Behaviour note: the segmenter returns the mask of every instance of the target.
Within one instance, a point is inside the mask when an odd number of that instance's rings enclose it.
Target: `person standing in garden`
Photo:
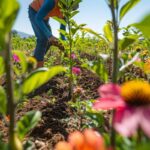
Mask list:
[[[58,5],[58,1],[60,0],[33,0],[33,1],[29,6],[29,18],[33,29],[36,37],[37,39],[36,43],[36,47],[34,51],[34,56],[37,61],[37,68],[45,66],[44,65],[44,55],[51,45],[58,47],[59,49],[63,51],[64,49],[64,48],[60,41],[56,37],[52,35],[51,27],[49,25],[49,18],[54,16],[64,19],[63,14],[62,14]],[[61,24],[60,27],[60,29],[65,30],[65,26]],[[65,40],[65,38],[62,34],[60,39]]]

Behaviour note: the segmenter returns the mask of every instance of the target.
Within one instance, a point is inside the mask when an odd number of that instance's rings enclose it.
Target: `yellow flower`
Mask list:
[[[127,104],[135,106],[147,105],[150,104],[150,84],[148,82],[144,81],[134,80],[135,81],[131,81],[124,83],[121,87],[121,95],[126,102]]]

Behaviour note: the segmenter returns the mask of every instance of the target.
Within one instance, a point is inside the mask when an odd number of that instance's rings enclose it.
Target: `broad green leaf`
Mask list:
[[[59,1],[58,5],[61,6],[62,6],[62,4],[67,7],[67,1],[65,0],[59,0]]]
[[[78,32],[76,31],[80,30],[77,28],[71,28],[72,37],[73,36]]]
[[[135,5],[141,1],[142,0],[129,0],[128,2],[123,5],[120,11],[120,17],[119,15],[120,21],[121,21],[124,16],[125,16],[128,11],[132,9]]]
[[[131,25],[139,29],[146,37],[150,37],[150,14],[149,14],[143,18],[139,23],[133,24]]]
[[[57,17],[53,17],[53,19],[54,19],[59,22],[59,23],[64,25],[65,27],[66,25],[67,24],[65,20]]]
[[[103,29],[104,33],[104,35],[108,41],[112,43],[113,41],[113,34],[111,29],[111,25],[110,22],[107,22],[104,27]]]
[[[73,10],[77,10],[79,7],[79,3],[82,1],[80,0],[75,0],[74,2],[73,0],[72,6],[71,6]]]
[[[64,30],[61,29],[58,31],[68,39],[69,38],[69,34]]]
[[[2,74],[3,75],[5,69],[3,68],[5,68],[4,65],[4,60],[1,56],[0,59],[0,78]]]
[[[85,26],[87,25],[85,24],[81,24],[77,26],[81,29]]]
[[[65,71],[65,68],[61,66],[56,66],[49,69],[45,68],[43,68],[39,69],[35,71],[24,80],[22,84],[22,90],[23,94],[28,94],[48,81],[56,75],[60,73]]]
[[[0,5],[0,36],[1,34],[0,39],[0,45],[2,41],[3,43],[4,41],[5,35],[9,32],[10,32],[11,29],[17,14],[19,7],[19,5],[17,1],[15,0],[1,0]],[[2,46],[4,46],[3,44]]]
[[[80,12],[78,11],[74,11],[72,12],[70,17],[72,18]]]
[[[23,140],[23,139],[28,132],[35,127],[40,120],[41,118],[41,113],[38,111],[30,111],[32,112],[28,112],[17,122],[16,131],[17,133],[19,138],[21,139],[19,140]]]
[[[94,35],[98,38],[106,42],[105,40],[101,35],[89,28],[82,28],[81,30],[89,33]]]
[[[123,38],[123,39],[119,41],[119,46],[120,50],[124,50],[129,46],[135,42],[136,42],[139,36],[135,35],[129,35],[131,36],[127,36]]]
[[[17,69],[16,67],[15,71],[16,69],[16,74],[19,75],[25,73],[27,69],[27,59],[24,53],[20,51],[13,51],[12,53],[14,56],[14,54],[18,56],[19,58],[19,63],[21,66],[21,68]]]
[[[0,113],[5,114],[6,113],[6,109],[7,101],[5,90],[4,91],[3,87],[0,86]]]

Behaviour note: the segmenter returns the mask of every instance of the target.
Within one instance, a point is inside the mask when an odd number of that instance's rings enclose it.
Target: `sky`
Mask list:
[[[88,27],[94,30],[99,33],[102,33],[103,27],[107,20],[111,20],[111,16],[110,11],[105,1],[106,0],[82,0],[82,4],[81,2],[80,5],[79,10],[80,12],[75,18],[78,24],[86,23]],[[20,4],[20,10],[17,18],[13,27],[13,29],[33,35],[34,35],[28,16],[28,10],[29,4],[33,1],[31,0],[18,0],[18,1]],[[121,23],[120,26],[123,27],[127,26],[129,24],[134,23],[140,21],[142,17],[148,13],[150,13],[150,0],[140,0],[142,1],[131,10],[128,13],[124,18]],[[59,23],[52,19],[50,19],[50,24],[52,28],[53,34],[53,35],[58,36]],[[129,0],[121,0],[121,6],[126,2]]]

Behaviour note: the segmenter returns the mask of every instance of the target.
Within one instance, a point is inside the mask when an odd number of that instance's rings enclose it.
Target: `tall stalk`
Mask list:
[[[112,17],[113,25],[113,35],[114,33],[113,37],[114,36],[113,40],[114,38],[113,45],[113,65],[112,63],[113,67],[112,78],[112,83],[117,83],[118,67],[118,6],[116,9],[115,6],[114,0],[111,0],[110,8]],[[115,131],[113,127],[113,121],[115,110],[113,110],[112,113],[111,128],[111,134],[110,139],[111,137],[110,141],[111,139],[111,145],[113,149],[114,150],[115,150]]]
[[[69,35],[68,33],[69,37],[69,63],[70,61],[69,66],[70,64],[69,69],[70,74],[69,79],[69,98],[71,98],[72,100],[73,94],[73,76],[72,71],[73,63],[71,55],[72,53],[72,38],[71,29],[71,25],[69,15],[66,16],[66,20],[68,27]],[[69,1],[67,0],[67,6],[69,6]],[[66,10],[68,11],[67,14],[71,13],[69,11],[69,9]]]
[[[68,18],[68,22],[69,36],[70,40],[69,41],[69,50],[70,64],[70,71],[69,84],[69,97],[72,98],[73,94],[73,80],[72,67],[73,65],[72,58],[71,54],[72,56],[72,42],[71,29],[70,22]]]
[[[11,39],[11,35],[9,34],[7,34],[5,40],[5,62],[6,78],[7,89],[6,87],[7,96],[8,110],[10,116],[10,120],[9,135],[9,145],[11,150],[14,150],[12,149],[14,146],[14,140],[15,130],[14,132],[15,126],[15,109],[14,98],[13,89],[12,76],[12,72],[11,55],[11,43],[10,45]]]
[[[115,14],[114,0],[111,0],[111,4],[110,7],[112,16],[113,26],[114,35],[113,48],[113,68],[112,77],[112,81],[113,83],[117,83],[118,68],[118,20],[117,15],[118,14],[117,10]]]

